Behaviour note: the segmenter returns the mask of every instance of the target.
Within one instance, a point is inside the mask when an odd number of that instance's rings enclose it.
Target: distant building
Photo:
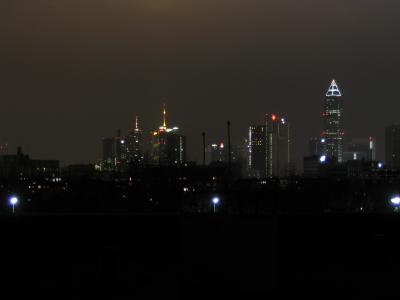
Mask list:
[[[226,148],[224,142],[219,142],[221,143],[214,143],[208,146],[206,150],[206,151],[208,155],[208,160],[210,164],[220,163],[224,163],[227,162],[227,146]]]
[[[320,156],[318,155],[313,155],[305,157],[304,156],[303,163],[303,175],[306,177],[318,177],[320,174],[321,165]]]
[[[143,145],[142,136],[142,132],[140,128],[139,127],[139,122],[138,117],[136,117],[135,122],[134,128],[128,131],[128,134],[125,140],[127,144],[126,149],[127,153],[126,154],[127,162],[130,164],[138,165],[143,163],[144,157]]]
[[[186,162],[186,137],[180,134],[178,127],[169,128],[167,127],[166,114],[167,114],[165,105],[164,103],[163,114],[163,125],[156,130],[152,132],[152,160],[153,164],[164,165],[178,165],[182,164]]]
[[[245,138],[239,144],[232,147],[232,167],[233,173],[235,168],[238,168],[237,177],[242,178],[247,177],[248,173],[247,171],[248,169],[249,150],[248,152],[249,146],[248,140],[249,139]]]
[[[96,178],[96,174],[95,165],[89,164],[76,164],[72,165],[69,165],[63,168],[61,172],[62,172],[62,178],[68,181],[74,180],[91,179]]]
[[[266,177],[278,177],[291,175],[292,166],[291,161],[291,152],[290,129],[290,125],[287,119],[284,118],[272,113],[273,114],[266,114]]]
[[[103,138],[102,143],[102,170],[109,171],[111,171],[115,169],[115,156],[116,158],[115,151],[115,139],[113,138]]]
[[[115,138],[115,162],[116,170],[122,170],[126,167],[127,161],[127,146],[126,139],[121,134],[121,130],[119,129]]]
[[[387,167],[389,167],[393,169],[400,169],[400,125],[390,125],[392,126],[387,126],[385,129],[385,143],[386,149],[385,158]]]
[[[346,163],[347,169],[347,176],[352,177],[366,177],[379,176],[379,172],[382,170],[381,163],[377,162],[378,161],[364,160],[350,160]]]
[[[28,155],[23,154],[22,150],[23,149],[19,147],[16,155],[0,155],[0,178],[4,180],[14,180],[23,181],[31,179],[45,180],[46,181],[55,182],[60,180],[59,160],[35,160],[31,159]]]
[[[121,134],[121,130],[117,130],[117,136],[113,138],[103,138],[102,143],[102,157],[101,170],[106,171],[121,171],[126,167],[127,163],[127,146],[126,139]]]
[[[254,177],[260,178],[266,176],[266,125],[253,125],[249,127],[248,148],[248,162],[249,176]]]
[[[321,155],[323,156],[314,156],[304,157],[304,177],[368,177],[379,176],[379,172],[383,169],[380,163],[375,161],[359,160],[350,160],[346,162],[342,163],[338,163],[337,161],[332,159],[327,156]]]
[[[322,151],[326,155],[332,159],[342,163],[343,159],[343,134],[344,136],[342,120],[343,108],[343,104],[342,95],[334,79],[331,84],[325,96],[324,105],[323,119],[324,123],[324,130],[321,137],[325,140]]]
[[[355,160],[376,161],[376,140],[372,136],[368,138],[362,138],[352,139],[343,155],[343,161]]]

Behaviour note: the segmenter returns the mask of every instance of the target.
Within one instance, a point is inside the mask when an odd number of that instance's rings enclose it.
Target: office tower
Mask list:
[[[248,148],[248,166],[250,175],[260,178],[261,177],[265,177],[266,173],[266,125],[254,125],[249,127]]]
[[[248,165],[249,153],[249,144],[248,137],[244,138],[244,140],[243,138],[239,144],[234,146],[232,152],[232,161],[235,162],[239,162],[243,163],[243,167],[247,167],[245,166]]]
[[[372,136],[368,138],[360,138],[352,139],[343,155],[343,160],[346,161],[352,160],[356,160],[375,161],[376,159],[376,140]]]
[[[166,107],[164,103],[163,112],[163,125],[156,130],[152,132],[152,161],[154,164],[165,165],[176,165],[183,164],[186,160],[186,137],[180,134],[178,127],[168,128],[167,125],[167,116]]]
[[[386,151],[385,155],[386,165],[391,168],[394,169],[400,169],[400,125],[390,125],[392,126],[387,126],[385,129],[385,141]]]
[[[332,80],[331,84],[326,94],[324,102],[324,113],[323,111],[324,130],[321,137],[325,139],[324,146],[322,150],[325,154],[333,160],[340,162],[342,162],[343,158],[343,129],[342,122],[343,104],[342,95],[335,80]]]
[[[115,139],[113,138],[103,138],[102,143],[102,169],[108,171],[114,170],[115,166]]]
[[[187,161],[186,160],[186,137],[178,133],[178,129],[173,129],[172,131],[167,134],[167,145],[166,149],[167,157],[167,163],[169,164],[178,165],[182,164]]]
[[[369,145],[368,160],[371,161],[375,161],[377,160],[376,153],[376,138],[371,136],[369,138]]]
[[[284,118],[280,117],[275,114],[266,114],[266,177],[276,177],[285,176],[289,175],[291,167],[290,123]]]
[[[127,158],[127,146],[125,138],[121,135],[121,130],[119,129],[118,128],[117,135],[115,138],[115,165],[117,170],[121,170],[126,166]]]
[[[137,116],[136,115],[134,127],[130,130],[129,129],[128,134],[126,138],[127,148],[126,146],[127,156],[127,163],[137,165],[143,163],[144,158],[143,147],[142,136],[142,132],[139,126],[139,120]]]
[[[227,149],[225,146],[224,142],[220,142],[219,144],[215,143],[212,144],[208,146],[206,150],[208,154],[208,161],[211,163],[209,164],[218,163],[225,163],[227,160]]]

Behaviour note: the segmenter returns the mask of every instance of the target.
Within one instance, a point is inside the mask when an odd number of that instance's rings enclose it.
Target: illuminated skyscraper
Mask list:
[[[162,114],[163,116],[163,125],[156,130],[152,132],[152,161],[154,164],[165,165],[178,165],[183,164],[186,160],[186,137],[180,134],[179,133],[179,127],[167,128],[167,113],[165,103],[164,105]]]
[[[266,173],[266,125],[254,125],[249,127],[248,148],[249,153],[248,154],[248,167],[250,176],[254,176],[259,178],[261,177],[265,177]]]
[[[209,157],[208,161],[212,164],[219,163],[225,163],[227,160],[227,150],[224,143],[222,142],[221,142],[218,144],[215,143],[210,145],[207,148],[207,152]]]
[[[117,170],[121,170],[125,167],[127,159],[127,147],[125,138],[121,135],[121,131],[122,130],[118,129],[117,135],[115,138],[115,165]]]
[[[335,80],[332,80],[331,84],[326,94],[324,102],[324,110],[323,114],[324,130],[322,134],[322,138],[325,139],[325,143],[323,143],[323,149],[321,149],[324,154],[332,159],[336,160],[339,162],[343,162],[343,137],[344,133],[343,131],[342,120],[343,104],[342,95]]]
[[[286,176],[291,173],[291,155],[290,128],[290,124],[285,118],[279,117],[275,114],[266,114],[266,177],[277,177]]]
[[[134,128],[128,131],[128,134],[126,138],[127,148],[127,159],[128,163],[133,164],[141,164],[143,161],[144,157],[142,139],[142,132],[139,126],[139,120],[137,116],[136,115],[135,121]]]
[[[121,130],[118,130],[116,137],[112,138],[103,138],[102,145],[102,151],[103,155],[102,162],[102,169],[106,171],[114,171],[116,170],[121,171],[126,165],[127,151],[125,138],[121,136]]]

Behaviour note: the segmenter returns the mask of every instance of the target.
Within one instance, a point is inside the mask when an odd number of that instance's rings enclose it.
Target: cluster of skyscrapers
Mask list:
[[[104,138],[102,144],[102,151],[103,155],[100,169],[107,171],[120,171],[132,166],[139,166],[144,164],[165,165],[180,165],[186,162],[186,137],[180,134],[178,127],[169,128],[167,125],[167,113],[165,103],[162,112],[163,120],[162,125],[155,130],[151,132],[151,149],[146,149],[143,139],[143,133],[139,126],[139,121],[137,116],[133,128],[129,130],[127,136],[122,136],[119,129],[115,138]]]
[[[267,113],[262,123],[249,126],[248,134],[243,143],[235,147],[229,147],[230,151],[223,141],[206,146],[204,150],[204,163],[213,164],[226,164],[229,156],[232,162],[243,162],[243,174],[247,177],[268,178],[289,176],[294,174],[296,169],[292,154],[290,123],[286,117],[276,113]],[[150,133],[151,137],[150,145],[143,142],[143,134],[137,116],[132,127],[124,137],[119,129],[116,137],[103,139],[103,156],[100,166],[102,170],[116,171],[125,169],[129,166],[148,165],[173,165],[178,166],[186,163],[186,137],[181,134],[178,127],[169,127],[167,123],[167,111],[164,103],[162,114],[162,124]],[[340,164],[350,161],[359,161],[372,162],[376,161],[376,141],[374,137],[357,138],[344,142],[343,113],[343,96],[336,81],[333,79],[324,97],[322,117],[323,128],[320,135],[309,140],[309,154],[304,160],[304,172],[311,169],[306,164],[314,164],[329,162]],[[400,169],[400,125],[393,125],[386,128],[386,166],[395,169]]]

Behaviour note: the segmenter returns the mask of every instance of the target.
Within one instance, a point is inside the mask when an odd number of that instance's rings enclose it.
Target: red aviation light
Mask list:
[[[277,118],[275,114],[272,114],[272,119],[274,122]]]

